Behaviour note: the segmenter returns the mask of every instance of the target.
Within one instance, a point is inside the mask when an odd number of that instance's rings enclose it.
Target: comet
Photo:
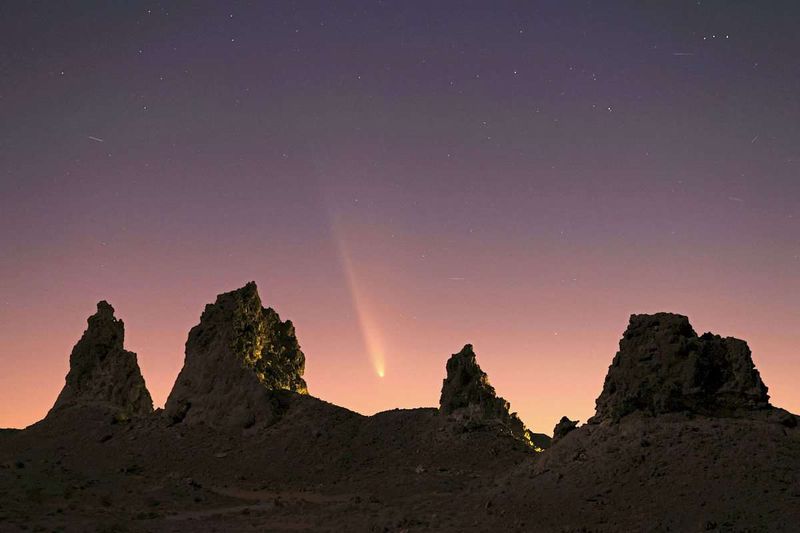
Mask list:
[[[363,340],[375,372],[380,379],[386,376],[386,361],[384,343],[380,330],[376,321],[374,312],[360,282],[353,264],[352,257],[345,238],[335,221],[332,226],[335,240],[344,272],[346,277],[349,290],[358,320]]]

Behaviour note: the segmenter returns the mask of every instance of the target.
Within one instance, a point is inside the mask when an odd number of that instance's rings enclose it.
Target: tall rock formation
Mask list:
[[[755,409],[769,407],[767,389],[754,365],[746,342],[730,337],[725,338],[709,333],[698,336],[685,316],[668,313],[659,313],[652,315],[633,315],[620,343],[620,347],[608,371],[602,392],[596,401],[596,414],[589,422],[616,421],[635,410],[651,414],[684,411],[706,414],[724,414],[743,409]]]
[[[516,413],[509,413],[510,404],[503,397],[498,397],[493,386],[489,383],[487,374],[478,365],[472,345],[467,343],[460,352],[451,356],[446,365],[447,375],[443,382],[440,400],[440,413],[462,422],[467,426],[499,425],[518,438],[530,441],[530,435]]]
[[[94,404],[112,408],[121,417],[144,415],[153,412],[153,404],[137,362],[136,354],[124,349],[124,322],[114,317],[114,308],[104,300],[97,304],[97,313],[88,318],[88,327],[70,354],[70,369],[67,375],[65,384],[48,416],[60,410],[68,407]]]
[[[189,333],[184,364],[165,406],[166,413],[174,422],[201,423],[220,428],[251,428],[267,425],[275,421],[279,415],[279,407],[273,391],[284,390],[307,394],[306,384],[302,377],[305,365],[305,357],[297,341],[291,320],[283,321],[272,308],[263,308],[255,283],[251,282],[242,288],[218,296],[215,303],[207,305],[198,324]]]

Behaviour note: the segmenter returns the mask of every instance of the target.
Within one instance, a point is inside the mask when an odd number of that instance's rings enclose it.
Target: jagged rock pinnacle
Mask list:
[[[118,411],[120,416],[143,415],[152,412],[153,404],[138,365],[136,354],[124,349],[124,322],[114,317],[114,308],[107,301],[102,301],[97,304],[97,313],[88,318],[88,328],[75,346],[70,356],[70,370],[66,377],[66,382],[53,407],[51,414],[63,408],[75,405],[98,404],[109,406]]]
[[[729,337],[725,338],[709,333],[698,336],[685,316],[668,313],[633,315],[620,343],[620,348],[613,360],[606,377],[603,390],[596,402],[596,414],[589,422],[595,423],[607,420],[615,421],[636,410],[652,414],[680,411],[687,411],[711,415],[742,409],[769,407],[767,389],[753,363],[750,351],[745,341]]]
[[[173,421],[202,422],[212,426],[249,428],[258,425],[270,424],[276,417],[276,406],[272,391],[285,390],[307,395],[306,384],[302,377],[305,365],[305,357],[298,344],[291,321],[282,321],[272,308],[263,308],[255,282],[251,282],[240,289],[219,295],[214,304],[207,305],[201,317],[200,323],[191,330],[187,341],[185,362],[166,404],[165,412]]]
[[[447,375],[443,382],[440,400],[440,413],[462,421],[467,425],[475,425],[498,424],[503,426],[515,436],[528,441],[529,437],[524,425],[515,413],[509,413],[509,403],[501,397],[497,396],[495,390],[488,380],[488,376],[479,366],[471,344],[467,344],[460,352],[451,356],[446,365]]]
[[[578,420],[573,421],[564,415],[560,420],[555,426],[553,432],[553,441],[556,441],[560,439],[570,432],[577,428]]]

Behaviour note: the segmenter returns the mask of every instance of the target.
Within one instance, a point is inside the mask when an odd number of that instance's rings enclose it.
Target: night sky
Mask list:
[[[157,406],[163,404],[183,361],[185,336],[214,296],[256,280],[264,302],[294,322],[307,359],[307,379],[311,394],[366,414],[395,407],[436,406],[446,359],[469,341],[493,384],[534,431],[549,432],[561,415],[587,420],[630,313],[670,311],[688,315],[696,330],[746,338],[776,405],[800,412],[800,30],[800,1],[337,2],[70,2],[0,3],[0,426],[22,427],[43,417],[62,388],[70,354],[98,300],[107,299],[127,325],[126,347],[136,352]]]

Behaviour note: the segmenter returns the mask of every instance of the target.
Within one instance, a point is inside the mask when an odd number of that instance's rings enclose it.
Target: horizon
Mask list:
[[[323,394],[317,394],[313,382],[309,381],[307,371],[310,360],[313,367],[313,357],[310,357],[303,346],[302,338],[298,338],[301,348],[304,352],[306,357],[306,370],[305,377],[307,382],[309,382],[309,394],[323,400],[330,401],[335,404],[366,416],[370,416],[380,412],[389,411],[395,409],[438,408],[439,404],[439,396],[441,388],[436,391],[435,403],[416,405],[407,404],[392,406],[377,410],[365,412],[344,403],[340,403],[324,396]],[[124,348],[135,353],[141,367],[141,354],[129,345],[130,330],[127,322],[113,302],[106,299],[101,299],[94,305],[97,306],[101,302],[105,302],[111,305],[114,309],[116,318],[125,324],[125,341]],[[541,427],[532,425],[526,420],[525,413],[520,412],[515,407],[513,402],[511,402],[510,412],[517,412],[528,429],[535,433],[543,433],[548,435],[552,435],[552,428]],[[165,391],[160,389],[156,394],[148,384],[148,389],[153,396],[154,404],[154,408],[163,408],[171,388]],[[496,389],[498,396],[504,397],[507,401],[511,401],[493,381],[492,375],[483,364],[483,360],[479,349],[475,349],[478,363],[488,375],[489,381]],[[458,353],[464,346],[474,344],[471,342],[467,341],[451,353],[441,358],[441,379],[443,382],[446,373],[445,368],[445,364],[451,355]],[[32,422],[21,425],[13,426],[0,424],[0,428],[17,429],[21,429],[26,427],[43,419],[53,402],[51,402],[47,410]],[[283,316],[278,308],[277,310],[262,298],[262,305],[265,307],[272,307],[280,315],[282,320],[291,320],[296,329],[298,324],[290,317]],[[770,389],[770,403],[776,407],[787,408],[793,410],[791,406],[786,406],[775,401],[772,389]],[[581,423],[585,423],[590,416],[594,415],[595,409],[593,400],[590,412],[583,418],[577,419]],[[217,295],[218,296],[225,293],[241,289],[247,284],[252,283],[258,284],[254,279],[236,288],[224,291]],[[374,370],[378,378],[382,379],[386,376],[382,374],[384,368],[376,366]],[[692,322],[691,317],[688,317],[690,322],[697,333],[699,337],[708,330],[700,328],[699,330]],[[596,396],[598,396],[603,387],[603,381],[605,375],[604,373],[599,382]],[[53,401],[60,391],[63,385],[61,382],[55,390]],[[78,341],[85,330],[85,325],[83,331],[76,335],[73,345]],[[142,372],[146,384],[148,383],[147,372],[143,367]],[[732,337],[731,335],[721,334],[714,331],[708,332],[723,337]],[[69,366],[69,351],[65,356],[67,370]],[[628,324],[627,320],[625,325],[621,330],[619,337],[620,339]],[[756,362],[756,369],[760,371],[756,354],[754,354],[754,362]],[[570,412],[562,415],[556,415],[556,421],[562,416],[571,416]],[[610,365],[616,351],[609,356],[608,363]],[[84,323],[95,312],[95,310],[84,318]],[[212,304],[216,299],[215,295],[206,305]],[[359,401],[360,397],[351,397],[350,400]],[[369,355],[370,359],[375,363],[374,356]],[[365,340],[364,345],[366,349],[369,343]],[[671,311],[657,311],[671,314]],[[642,313],[632,313],[630,316],[636,315]],[[177,371],[173,381],[177,378]],[[30,416],[36,416],[33,412]],[[200,315],[198,313],[198,324]],[[770,387],[768,381],[766,386]],[[679,315],[682,313],[673,313]],[[258,294],[261,295],[260,289]],[[188,335],[188,328],[186,334]]]
[[[587,421],[630,315],[663,311],[687,315],[696,331],[745,339],[775,405],[800,413],[800,274],[800,86],[799,2],[777,0],[769,5],[688,0],[653,6],[627,0],[608,5],[585,2],[407,2],[399,3],[345,1],[243,5],[167,2],[152,5],[94,2],[75,5],[11,3],[0,8],[0,126],[0,427],[24,427],[41,419],[54,403],[69,367],[69,356],[98,300],[108,300],[126,325],[126,349],[135,352],[154,402],[161,407],[183,363],[186,335],[215,296],[256,279],[263,303],[294,323],[307,362],[305,375],[311,394],[365,415],[400,407],[437,406],[447,358],[469,342],[494,387],[532,431],[549,434],[561,416]]]

